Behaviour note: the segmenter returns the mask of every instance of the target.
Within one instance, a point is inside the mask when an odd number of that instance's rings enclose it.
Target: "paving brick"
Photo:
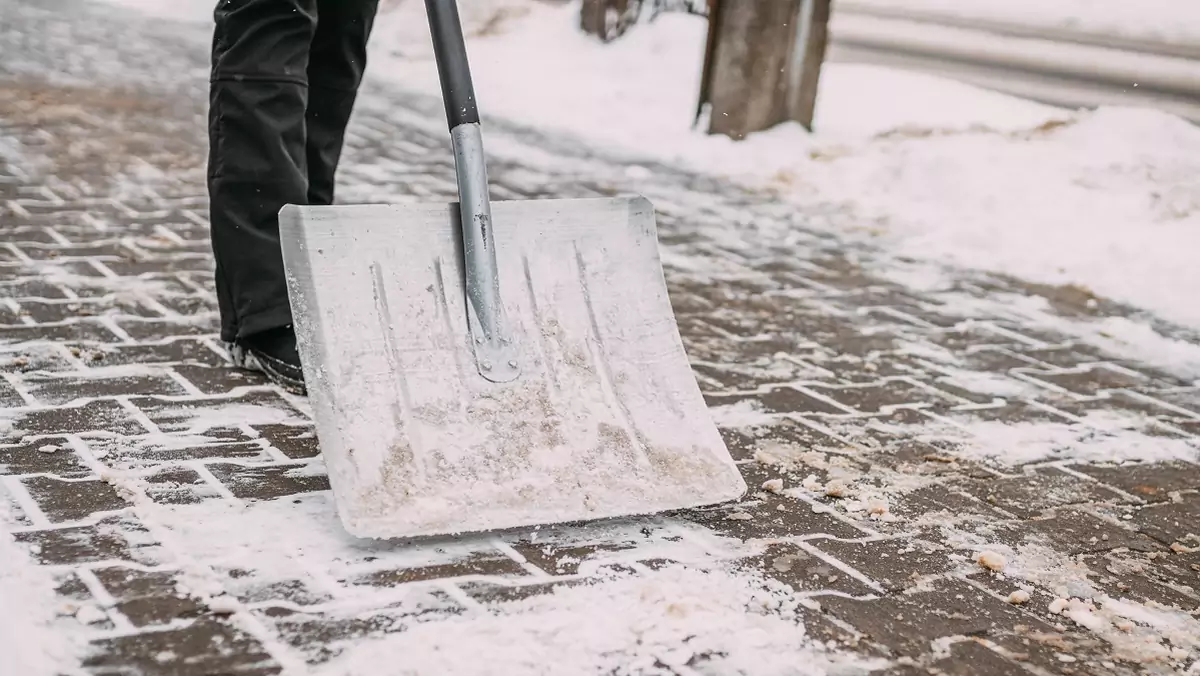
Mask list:
[[[66,439],[58,438],[43,438],[36,441],[7,445],[0,445],[0,475],[48,474],[64,478],[79,478],[91,474],[91,470],[73,450]]]
[[[215,301],[207,295],[171,295],[169,296],[162,296],[157,299],[161,304],[176,314],[188,317],[210,314],[218,311],[218,307]]]
[[[977,422],[1036,423],[1043,422],[1065,424],[1073,422],[1069,416],[1054,406],[1046,405],[1036,405],[1028,402],[1006,401],[1003,405],[946,411],[939,411],[938,415],[967,425]]]
[[[36,558],[39,562],[51,565],[65,565],[114,560],[120,560],[147,565],[158,565],[164,556],[161,548],[140,523],[131,517],[122,515],[105,518],[87,526],[71,526],[49,530],[27,531],[16,534],[17,541],[37,546]]]
[[[463,558],[443,563],[438,563],[380,570],[355,576],[346,581],[350,584],[383,587],[439,579],[473,576],[491,576],[503,578],[518,577],[526,577],[530,574],[516,561],[495,550],[481,550]]]
[[[798,500],[768,499],[731,508],[689,511],[680,515],[689,521],[710,528],[719,535],[746,540],[779,538],[791,535],[827,534],[836,537],[851,538],[862,537],[865,533],[851,525],[837,519],[826,511],[815,513],[809,504]]]
[[[268,676],[283,673],[283,669],[259,642],[224,620],[204,618],[193,622],[184,627],[101,640],[93,644],[94,651],[83,663],[90,673],[102,676],[135,673],[141,676],[209,676],[213,674],[228,674],[232,676]]]
[[[113,370],[101,368],[86,372],[31,374],[22,375],[22,384],[40,403],[53,405],[69,403],[79,399],[136,395],[154,395],[167,396],[184,395],[188,392],[164,370],[152,371],[147,367],[131,373],[126,367],[117,367]]]
[[[334,598],[328,594],[315,589],[313,583],[302,579],[276,579],[272,576],[268,576],[259,571],[240,568],[233,568],[221,571],[229,578],[225,588],[243,603],[254,604],[288,603],[305,606],[328,602]]]
[[[300,613],[284,608],[271,608],[263,613],[266,622],[275,628],[282,640],[301,651],[310,665],[328,661],[342,652],[349,641],[378,638],[407,629],[413,623],[458,614],[464,609],[440,591],[431,591],[407,599],[401,608],[385,609],[371,613],[360,612],[352,616],[332,614],[318,614]]]
[[[156,343],[143,343],[132,345],[105,346],[98,350],[100,357],[92,360],[105,366],[133,364],[191,364],[219,367],[228,365],[226,359],[198,340],[190,339],[182,339]],[[186,372],[176,368],[179,373],[186,375]]]
[[[865,574],[888,591],[896,591],[912,587],[916,581],[925,576],[942,574],[956,567],[956,563],[950,559],[950,551],[934,543],[903,539],[899,540],[882,540],[852,543],[828,540],[814,542],[813,546],[852,566]]]
[[[135,301],[113,297],[102,297],[97,299],[54,301],[27,300],[21,302],[21,317],[28,317],[37,323],[53,323],[70,321],[81,318],[123,315],[146,316],[157,316],[155,311]]]
[[[142,434],[146,432],[134,416],[117,401],[101,400],[68,407],[18,410],[11,412],[12,428],[6,432],[0,427],[0,439],[10,442],[17,441],[30,436],[73,434],[86,435],[98,433],[124,435]]]
[[[0,355],[0,373],[7,373],[18,374],[39,371],[62,371],[76,368],[76,363],[67,357],[69,353],[61,349],[56,345],[35,346],[6,355]]]
[[[906,381],[896,380],[855,386],[835,386],[811,385],[813,390],[861,413],[880,413],[899,406],[922,406],[936,402],[945,406],[966,403],[952,399],[947,395],[918,386]]]
[[[1051,627],[1021,614],[1011,606],[961,581],[946,580],[936,584],[932,591],[891,595],[874,601],[860,601],[836,597],[826,597],[821,600],[827,611],[848,622],[868,637],[890,647],[899,655],[917,657],[931,649],[931,642],[939,638],[963,635],[984,637],[1013,632],[1017,625],[1041,625],[1044,631],[1053,631]]]
[[[743,559],[739,562],[741,566],[787,585],[798,591],[813,592],[833,592],[863,597],[875,593],[870,586],[816,555],[796,545],[790,544],[769,544],[761,555]]]
[[[1029,521],[1029,527],[1034,531],[1041,534],[1059,550],[1071,554],[1107,551],[1118,548],[1126,548],[1138,551],[1151,551],[1159,548],[1151,539],[1099,517],[1080,510],[1070,509],[1059,509],[1051,517]]]
[[[215,487],[208,484],[196,470],[186,467],[168,467],[142,477],[148,483],[144,489],[146,496],[158,504],[193,504],[220,497]]]
[[[172,369],[178,374],[186,379],[201,392],[207,395],[217,395],[230,393],[236,388],[265,385],[269,383],[262,374],[233,368],[228,365],[223,365],[216,367],[193,365],[180,365]]]
[[[1042,381],[1076,394],[1086,396],[1094,396],[1108,390],[1138,387],[1150,384],[1145,377],[1106,365],[1083,366],[1069,371],[1050,372],[1026,371],[1025,375],[1035,380]]]
[[[126,509],[130,505],[123,500],[112,486],[98,479],[70,480],[39,476],[24,479],[23,484],[28,492],[48,519],[53,522],[67,522],[85,519],[94,513]]]
[[[471,581],[459,583],[459,587],[472,599],[482,604],[501,604],[525,600],[538,596],[553,594],[558,590],[588,585],[589,581],[585,579],[572,579],[524,584],[503,584],[485,581]]]
[[[706,395],[705,399],[710,407],[732,405],[742,402],[751,402],[755,406],[768,413],[814,414],[818,413],[843,414],[851,412],[833,403],[816,398],[805,392],[787,386],[771,388],[759,394],[719,395]]]
[[[0,348],[18,348],[30,343],[54,341],[61,342],[70,342],[115,343],[123,339],[98,320],[81,319],[57,324],[23,325],[0,325]]]
[[[306,419],[281,396],[273,392],[253,392],[238,397],[188,398],[175,399],[159,398],[137,398],[132,400],[163,432],[199,434],[211,439],[229,441],[247,441],[251,438],[237,427],[242,424],[259,424],[285,422],[301,422]]]
[[[324,475],[312,475],[305,466],[284,466],[258,467],[219,463],[208,464],[209,470],[237,497],[247,499],[259,499],[263,500],[288,496],[306,492],[329,490],[328,478]]]
[[[1032,673],[1018,663],[1011,661],[977,641],[966,640],[951,645],[949,656],[932,662],[926,667],[927,671],[914,673],[927,673],[933,676],[1027,676]]]
[[[1181,500],[1147,506],[1135,512],[1131,522],[1139,531],[1165,544],[1172,544],[1190,536],[1194,539],[1200,536],[1200,493],[1191,492],[1180,495]]]
[[[116,609],[138,627],[167,624],[172,622],[200,617],[207,611],[202,603],[182,590],[179,573],[175,571],[156,571],[150,572],[121,567],[111,567],[94,570],[95,575],[116,602]]]
[[[1155,553],[1155,558],[1133,558],[1123,553],[1108,553],[1084,556],[1079,559],[1093,573],[1088,581],[1113,598],[1126,598],[1143,603],[1156,603],[1193,613],[1200,607],[1200,591],[1194,570],[1177,570],[1178,566],[1172,566],[1174,554]]]
[[[844,452],[851,452],[854,448],[847,442],[813,427],[791,419],[781,418],[769,424],[760,424],[736,427],[722,427],[721,432],[726,444],[735,460],[753,460],[756,453],[779,454],[781,450],[796,451],[806,450]]]
[[[319,453],[318,441],[313,427],[305,425],[254,425],[254,429],[275,448],[291,459],[300,460],[316,457]]]
[[[1189,388],[1171,392],[1160,392],[1153,395],[1154,398],[1189,412],[1195,416],[1200,417],[1200,388]]]
[[[914,519],[924,517],[938,517],[950,522],[967,519],[993,521],[1001,517],[991,504],[966,493],[956,490],[954,484],[935,483],[903,494],[889,503],[890,510],[905,519]]]
[[[1102,502],[1125,503],[1127,499],[1100,483],[1077,477],[1053,468],[1042,468],[1021,476],[959,483],[960,489],[979,499],[1021,517],[1033,517],[1049,509],[1073,505]]]
[[[123,317],[116,321],[120,328],[136,340],[151,340],[160,339],[167,336],[196,336],[217,334],[219,328],[216,317],[211,315],[204,315],[181,319],[142,319],[130,317]]]
[[[110,443],[99,442],[92,445],[108,452],[104,460],[109,466],[133,470],[157,467],[164,463],[194,460],[233,460],[250,463],[272,461],[273,457],[260,441],[205,443],[201,440],[193,440],[185,436],[179,441],[154,438],[133,443],[121,439]]]
[[[1118,488],[1147,501],[1169,501],[1171,492],[1200,489],[1200,465],[1181,461],[1158,463],[1129,463],[1118,465],[1078,465],[1071,469],[1089,475],[1104,483]]]

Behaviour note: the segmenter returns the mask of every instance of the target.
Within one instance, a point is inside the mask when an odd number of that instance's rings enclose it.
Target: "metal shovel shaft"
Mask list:
[[[477,367],[481,376],[493,382],[510,382],[520,375],[519,349],[507,327],[502,304],[485,160],[479,117],[456,0],[425,0],[453,148],[459,195],[459,212],[462,234],[468,318]]]

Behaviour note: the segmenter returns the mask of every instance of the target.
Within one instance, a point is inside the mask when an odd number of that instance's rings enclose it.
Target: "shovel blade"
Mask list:
[[[342,523],[354,536],[383,538],[449,534],[641,514],[713,504],[741,497],[747,488],[708,411],[686,357],[670,305],[658,251],[653,206],[642,197],[493,202],[492,211],[502,299],[517,349],[520,378],[499,385],[481,377],[470,339],[465,301],[461,231],[456,204],[285,207],[279,218],[293,315],[320,445]]]

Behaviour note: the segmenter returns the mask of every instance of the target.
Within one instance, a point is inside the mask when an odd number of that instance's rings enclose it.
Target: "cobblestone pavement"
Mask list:
[[[807,633],[838,651],[886,659],[886,674],[1186,673],[1198,654],[1200,473],[1193,460],[1200,431],[1200,387],[1166,368],[1096,347],[1096,326],[1131,318],[1179,341],[1197,338],[1076,288],[1056,288],[892,258],[849,234],[856,225],[835,204],[798,213],[771,195],[645,163],[640,167],[499,121],[489,126],[497,198],[644,193],[657,204],[673,302],[694,369],[753,492],[741,504],[648,519],[428,543],[354,543],[336,534],[306,404],[230,367],[218,346],[203,181],[206,32],[131,17],[66,0],[0,0],[0,497],[15,517],[8,530],[60,582],[62,631],[86,630],[93,643],[84,674],[296,674],[332,658],[352,639],[404,631],[416,618],[472,612],[578,583],[616,564],[636,576],[671,562],[755,571],[795,588]],[[341,199],[371,201],[450,197],[454,184],[438,102],[373,83],[365,93],[349,140]],[[988,460],[971,433],[1015,453],[1037,441],[1054,451],[1024,462]],[[1089,449],[1144,448],[1163,461],[1117,465],[1087,460]],[[273,519],[314,519],[312,539],[294,542],[272,529]],[[203,517],[223,511],[246,515],[238,529],[210,533]],[[712,673],[701,655],[664,673]],[[975,561],[985,549],[1008,560],[998,573]],[[1010,603],[1017,588],[1028,590],[1028,602]]]

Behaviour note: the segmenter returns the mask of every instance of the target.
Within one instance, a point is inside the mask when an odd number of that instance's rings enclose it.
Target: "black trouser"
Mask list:
[[[342,149],[344,134],[366,63],[366,46],[379,0],[220,0],[215,15],[210,93],[208,186],[211,210],[211,234],[216,263],[216,284],[223,340],[229,341],[292,323],[278,233],[277,213],[284,204],[330,204],[333,200],[335,172]]]

